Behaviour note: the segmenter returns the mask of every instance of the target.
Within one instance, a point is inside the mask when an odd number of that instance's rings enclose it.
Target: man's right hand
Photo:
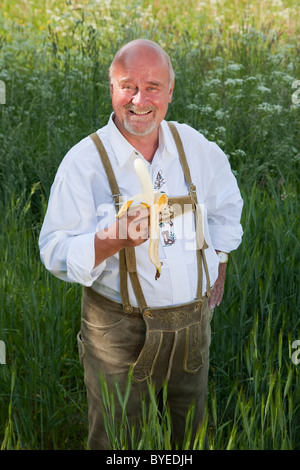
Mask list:
[[[126,214],[118,219],[117,228],[121,244],[123,240],[123,247],[134,246],[138,246],[143,243],[149,238],[150,232],[150,213],[149,209],[144,206],[140,205],[135,205],[130,207]]]
[[[111,256],[118,252],[125,247],[133,247],[138,246],[145,242],[149,237],[150,219],[149,209],[140,205],[136,206],[133,206],[121,217],[117,219],[114,224],[107,228],[99,231],[95,235],[94,243],[95,249],[95,261],[94,268]]]

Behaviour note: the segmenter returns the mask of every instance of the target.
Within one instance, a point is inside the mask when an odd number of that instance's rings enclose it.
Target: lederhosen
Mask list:
[[[209,274],[205,256],[206,243],[203,237],[202,218],[197,199],[196,188],[192,181],[183,146],[177,130],[173,123],[168,123],[175,141],[189,191],[189,195],[178,197],[170,197],[168,200],[170,212],[169,217],[177,216],[172,212],[172,205],[181,208],[183,214],[186,208],[192,208],[194,213],[197,239],[197,259],[198,277],[197,292],[195,300],[186,304],[178,305],[169,307],[153,308],[147,304],[138,278],[135,251],[134,247],[124,248],[119,253],[120,285],[120,291],[124,316],[137,315],[137,308],[131,305],[128,292],[128,274],[138,303],[138,310],[146,325],[145,341],[133,366],[133,381],[141,383],[152,376],[159,361],[168,362],[166,369],[165,380],[170,378],[175,355],[176,366],[191,375],[196,374],[203,364],[202,343],[210,341],[210,337],[203,341],[203,325],[202,314],[203,302],[206,302],[206,309],[211,290]],[[122,197],[109,158],[98,134],[94,133],[90,136],[98,149],[110,186],[117,212],[122,202]],[[169,338],[172,333],[172,346],[168,351],[168,358],[160,358],[161,354],[165,353],[164,342],[164,336]],[[84,297],[89,298],[95,304],[98,295],[93,289],[84,287]],[[203,267],[206,275],[206,292],[204,296],[202,290],[203,276]],[[179,357],[176,348],[179,343],[181,348]],[[106,299],[105,304],[110,306],[110,301]],[[96,449],[95,438],[91,438]],[[206,343],[206,352],[210,345]],[[178,358],[181,358],[181,364],[178,364]],[[112,305],[116,305],[116,302],[112,301]]]

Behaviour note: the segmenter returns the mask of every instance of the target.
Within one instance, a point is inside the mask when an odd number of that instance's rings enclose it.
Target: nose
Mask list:
[[[132,99],[132,103],[137,106],[142,107],[146,105],[147,103],[147,99],[146,92],[137,88],[134,95]]]

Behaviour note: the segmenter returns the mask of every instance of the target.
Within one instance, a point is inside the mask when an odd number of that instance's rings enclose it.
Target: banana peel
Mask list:
[[[156,269],[155,279],[157,280],[160,276],[161,270],[161,263],[159,259],[158,249],[159,245],[159,213],[165,208],[168,203],[168,198],[166,194],[154,190],[152,182],[146,164],[139,158],[134,161],[134,166],[140,182],[142,192],[127,200],[120,209],[116,217],[120,218],[126,213],[127,213],[131,205],[135,201],[140,202],[142,206],[150,209],[150,230],[149,251],[148,251],[150,260]]]

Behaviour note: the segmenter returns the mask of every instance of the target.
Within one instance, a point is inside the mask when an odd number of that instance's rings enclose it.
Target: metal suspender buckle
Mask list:
[[[116,206],[119,206],[123,204],[123,199],[122,194],[118,193],[116,194],[112,194],[113,199]]]
[[[196,208],[197,204],[197,199],[196,186],[191,182],[186,183],[188,184],[189,189],[189,193],[192,199],[193,203],[195,206]]]
[[[189,192],[197,193],[196,192],[196,187],[194,183],[193,182],[189,182],[187,183],[189,188]]]

